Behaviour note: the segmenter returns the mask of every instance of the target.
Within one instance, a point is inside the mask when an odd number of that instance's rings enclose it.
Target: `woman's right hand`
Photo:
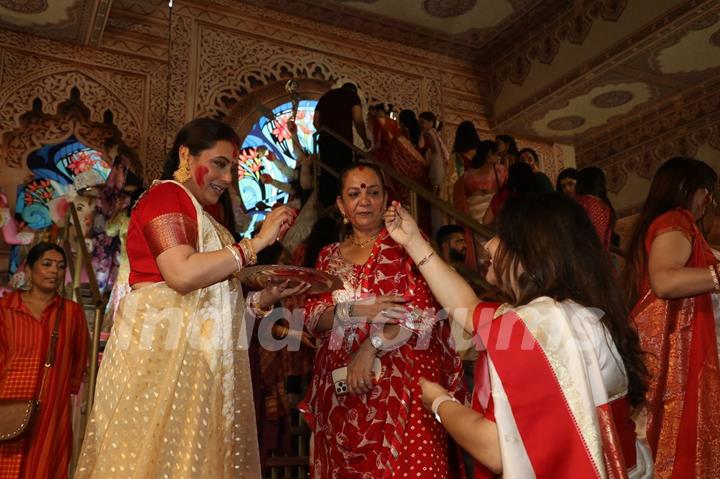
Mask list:
[[[282,238],[292,225],[297,215],[296,210],[285,205],[273,209],[266,217],[262,224],[261,229],[256,238],[259,244],[256,245],[256,253],[266,247],[271,245]]]
[[[367,323],[394,324],[398,324],[407,313],[405,305],[406,301],[401,295],[384,295],[369,298],[352,303],[351,316],[355,318],[363,318]]]
[[[397,201],[393,201],[386,211],[384,215],[385,226],[393,240],[404,247],[406,247],[414,240],[423,239],[417,224],[411,215]]]

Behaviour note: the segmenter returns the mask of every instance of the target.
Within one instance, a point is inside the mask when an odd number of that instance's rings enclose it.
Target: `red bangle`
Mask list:
[[[232,245],[239,253],[241,258],[242,258],[243,265],[245,265],[247,264],[247,260],[245,256],[245,253],[243,249],[238,242]]]

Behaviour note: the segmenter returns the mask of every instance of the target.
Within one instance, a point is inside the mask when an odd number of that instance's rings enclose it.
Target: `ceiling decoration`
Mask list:
[[[504,50],[499,50],[496,60],[493,65],[492,92],[497,96],[506,80],[521,86],[529,73],[533,60],[545,64],[551,64],[558,52],[561,43],[583,44],[592,27],[594,21],[599,20],[615,22],[620,18],[630,0],[594,0],[588,2],[581,8],[566,8],[559,11],[547,18],[543,18],[543,22],[535,32],[523,32],[523,36],[517,36],[514,43]]]
[[[633,96],[631,92],[624,90],[614,90],[609,92],[603,93],[591,99],[591,104],[599,108],[614,108],[625,104],[632,100]]]
[[[603,125],[612,117],[626,114],[636,107],[652,99],[654,95],[653,89],[648,83],[636,82],[625,84],[611,84],[597,87],[566,102],[564,106],[550,110],[543,117],[532,124],[532,128],[535,134],[545,137],[563,137],[563,141],[570,141],[572,136],[585,132],[592,128]]]
[[[67,25],[78,20],[75,17],[75,12],[82,2],[82,0],[57,0],[48,5],[47,2],[35,0],[29,3],[10,0],[0,0],[0,22],[7,25],[14,25],[18,27],[50,27],[60,25]]]
[[[660,51],[654,59],[654,67],[659,71],[666,74],[673,74],[693,72],[699,72],[713,68],[720,67],[720,15],[710,15],[701,22],[697,23],[674,44]]]
[[[521,136],[537,136],[575,145],[578,151],[589,151],[584,145],[593,144],[611,128],[621,122],[651,114],[657,110],[659,104],[670,104],[682,102],[686,92],[696,89],[710,93],[720,75],[720,2],[709,0],[699,0],[695,3],[664,0],[670,7],[663,11],[652,12],[652,22],[645,24],[638,24],[628,37],[618,37],[609,48],[583,57],[581,62],[566,74],[546,79],[544,84],[532,88],[525,82],[521,87],[514,87],[503,93],[503,97],[516,93],[526,98],[504,108],[495,103],[494,129]],[[567,62],[567,45],[562,45],[563,51],[547,66],[531,66],[549,73],[559,62]],[[627,4],[628,15],[635,16],[641,10],[642,0],[629,0]],[[578,121],[559,120],[566,117],[579,117],[585,120],[580,126]],[[543,49],[547,46],[538,42],[536,48]],[[534,69],[532,77],[536,81],[538,77]],[[598,39],[594,32],[589,38]]]
[[[399,34],[408,27],[426,29],[429,35],[446,36],[455,41],[462,42],[473,48],[473,41],[487,29],[491,29],[513,14],[514,8],[510,0],[421,0],[408,1],[386,0],[376,0],[372,2],[348,0],[335,1],[348,11],[349,15],[360,15],[371,14],[376,16],[376,21],[393,21],[389,27],[390,33],[395,35],[395,40],[402,38]],[[375,36],[380,29],[376,28]]]
[[[456,17],[467,13],[473,9],[477,4],[477,0],[424,0],[423,5],[423,9],[428,13],[436,17],[443,18]]]
[[[561,8],[568,6],[568,0],[243,0],[243,3],[291,14],[300,17],[365,34],[377,38],[399,42],[413,47],[470,61],[487,63],[496,56],[495,50],[516,42],[517,38],[538,25]]]
[[[26,1],[16,0],[0,0],[0,28],[28,33],[57,40],[74,43],[98,45],[109,11],[111,0],[30,0]]]
[[[585,119],[579,116],[565,116],[563,117],[557,118],[551,121],[547,124],[547,128],[557,131],[562,131],[575,130],[585,124]]]
[[[48,8],[47,0],[0,0],[0,6],[18,13],[36,14],[44,11]]]

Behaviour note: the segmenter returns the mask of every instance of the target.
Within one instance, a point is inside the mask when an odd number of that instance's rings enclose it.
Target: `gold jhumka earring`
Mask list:
[[[179,165],[177,170],[173,174],[173,179],[179,183],[183,183],[189,180],[191,176],[191,173],[187,157],[180,159]]]

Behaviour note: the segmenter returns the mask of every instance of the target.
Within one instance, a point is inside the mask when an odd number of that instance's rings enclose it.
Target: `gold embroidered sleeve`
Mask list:
[[[159,216],[153,219],[146,224],[143,229],[143,233],[153,257],[156,257],[168,249],[180,245],[188,245],[195,248],[197,243],[197,226],[195,220],[181,213],[168,213]]]

